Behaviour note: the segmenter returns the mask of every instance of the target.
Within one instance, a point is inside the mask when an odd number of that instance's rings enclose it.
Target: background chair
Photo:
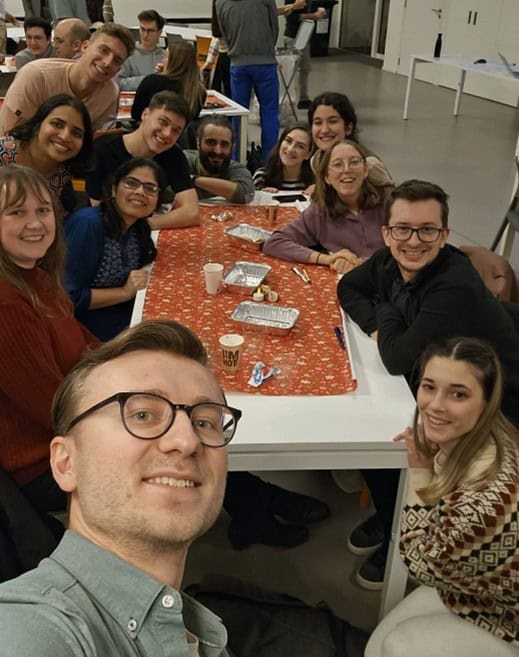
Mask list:
[[[516,171],[512,193],[512,198],[507,212],[495,237],[490,248],[497,253],[509,261],[513,246],[515,235],[519,230],[519,156],[515,155],[515,161]]]
[[[315,22],[311,20],[305,20],[301,22],[292,47],[288,48],[281,48],[276,50],[276,54],[279,66],[279,74],[284,92],[280,102],[281,106],[287,98],[293,117],[297,122],[298,118],[293,100],[290,92],[299,64],[300,59],[309,42],[315,27]],[[289,63],[290,71],[288,77],[284,71],[284,65],[286,68]]]

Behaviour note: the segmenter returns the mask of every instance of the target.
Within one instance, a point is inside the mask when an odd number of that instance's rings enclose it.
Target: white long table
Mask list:
[[[408,118],[408,109],[412,84],[414,78],[417,63],[428,63],[438,65],[447,65],[455,68],[459,70],[459,77],[454,106],[453,114],[458,117],[461,95],[463,92],[466,75],[467,72],[477,73],[504,79],[509,82],[512,81],[519,82],[519,78],[514,76],[509,73],[501,61],[487,61],[487,63],[475,64],[477,57],[466,55],[446,55],[435,58],[426,54],[413,54],[410,59],[410,64],[403,115],[404,120]]]
[[[406,480],[407,457],[405,447],[400,443],[393,443],[391,438],[411,423],[414,400],[404,378],[389,375],[380,358],[376,344],[348,319],[344,319],[349,342],[349,348],[358,383],[356,391],[345,395],[329,396],[273,396],[232,393],[227,394],[229,402],[244,411],[238,432],[229,447],[229,466],[231,470],[251,470],[255,471],[284,470],[356,469],[361,468],[383,469],[396,468],[401,471],[380,611],[382,618],[404,597],[407,578],[407,571],[400,558],[398,548],[400,516]],[[146,290],[137,293],[131,325],[141,320]]]

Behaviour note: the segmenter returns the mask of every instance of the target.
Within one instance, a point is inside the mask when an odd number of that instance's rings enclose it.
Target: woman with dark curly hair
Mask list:
[[[30,119],[12,129],[8,135],[0,138],[0,165],[20,164],[33,169],[45,177],[51,190],[59,197],[72,175],[83,176],[91,164],[93,156],[93,136],[90,116],[84,104],[80,99],[64,94],[58,94],[47,99]]]
[[[270,154],[265,167],[257,169],[253,177],[256,188],[267,192],[275,193],[280,190],[304,190],[315,181],[309,160],[311,153],[312,135],[307,125],[302,123],[296,123],[284,129],[281,134],[276,145]]]
[[[265,254],[293,261],[327,266],[341,273],[349,271],[384,245],[381,228],[384,221],[384,201],[389,189],[385,187],[375,187],[368,178],[367,153],[363,147],[351,140],[343,140],[335,144],[324,154],[316,179],[316,187],[313,201],[296,220],[281,230],[274,232],[264,245]]]
[[[148,274],[145,267],[155,259],[156,252],[147,218],[154,213],[160,202],[161,193],[165,186],[164,176],[160,166],[153,161],[143,158],[134,158],[121,165],[115,173],[113,179],[105,188],[101,204],[96,207],[83,208],[70,216],[65,225],[65,235],[67,246],[67,259],[65,279],[65,286],[73,301],[76,317],[81,321],[101,340],[108,340],[116,335],[129,324],[136,292],[146,286]]]

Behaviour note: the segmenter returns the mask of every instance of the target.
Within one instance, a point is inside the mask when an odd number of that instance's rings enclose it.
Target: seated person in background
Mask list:
[[[76,317],[100,339],[104,341],[109,340],[129,325],[137,291],[146,287],[148,275],[145,267],[155,259],[156,249],[151,237],[151,230],[146,219],[155,212],[165,185],[165,178],[160,166],[151,159],[136,158],[124,162],[107,182],[100,206],[84,208],[70,215],[65,224],[65,235],[67,250],[65,286],[72,299]]]
[[[360,145],[350,140],[345,140],[337,143],[327,151],[322,160],[317,177],[315,199],[299,218],[284,228],[273,233],[264,244],[263,252],[268,255],[294,261],[327,266],[336,271],[343,273],[357,266],[383,245],[381,229],[384,219],[384,209],[385,189],[375,188],[368,178],[368,168],[366,162],[366,153]]]
[[[52,18],[53,24],[55,25],[62,19],[73,17],[80,19],[85,23],[89,23],[90,19],[88,13],[86,0],[49,0],[47,2]]]
[[[274,193],[280,190],[304,190],[314,183],[314,174],[310,166],[309,160],[311,155],[312,139],[311,133],[307,125],[302,123],[298,123],[285,128],[282,132],[275,147],[271,152],[265,166],[256,170],[253,177],[256,189]]]
[[[176,143],[190,118],[189,109],[184,99],[176,93],[166,91],[155,94],[141,116],[141,122],[137,130],[123,135],[119,134],[102,137],[95,141],[96,169],[86,176],[86,187],[92,206],[98,205],[101,200],[104,184],[122,163],[134,157],[153,158],[162,168],[169,186],[175,195],[173,209],[166,213],[154,216],[148,221],[153,229],[182,227],[199,224],[199,209],[197,196],[192,184],[187,161],[182,151]]]
[[[88,346],[97,346],[98,340],[73,317],[70,303],[62,286],[63,244],[60,210],[54,196],[48,190],[45,178],[33,170],[22,166],[7,166],[0,169],[0,327],[0,467],[9,473],[49,525],[58,535],[64,528],[44,512],[63,510],[66,505],[65,497],[55,484],[49,469],[49,445],[52,437],[51,416],[52,399],[59,384]]]
[[[406,503],[403,510],[400,550],[411,575],[422,584],[394,608],[381,622],[371,637],[365,652],[365,657],[406,657],[448,655],[460,657],[516,657],[519,643],[519,599],[518,578],[519,544],[517,540],[519,517],[519,432],[501,414],[502,374],[497,355],[487,344],[470,338],[455,338],[444,343],[428,347],[422,358],[414,426],[395,438],[405,441],[408,450],[409,478]]]
[[[44,58],[54,57],[55,53],[51,43],[52,28],[50,23],[43,18],[35,17],[29,17],[24,20],[24,25],[25,39],[27,47],[19,52],[15,55],[16,69],[20,70],[24,65],[37,59]]]
[[[140,41],[136,44],[134,53],[123,64],[119,77],[119,86],[122,91],[135,91],[145,77],[155,72],[155,66],[164,60],[164,49],[158,46],[165,20],[155,9],[145,9],[138,14],[139,26],[139,35]]]
[[[109,22],[92,34],[90,41],[84,44],[83,53],[80,59],[72,61],[60,59],[42,59],[29,63],[18,72],[8,89],[0,113],[0,135],[8,134],[12,128],[30,118],[48,97],[61,93],[65,93],[80,98],[85,104],[91,116],[93,129],[97,130],[115,120],[119,90],[112,78],[116,75],[125,59],[133,52],[134,44],[131,34],[126,27]]]
[[[433,183],[411,179],[401,184],[390,193],[386,206],[386,215],[383,233],[386,246],[359,267],[344,276],[338,285],[338,295],[343,310],[369,335],[376,341],[382,361],[391,374],[410,377],[425,348],[433,342],[459,336],[465,336],[485,340],[496,350],[504,370],[504,392],[502,410],[510,420],[519,426],[519,335],[506,309],[490,292],[468,258],[455,247],[448,245],[448,197],[442,189]],[[357,581],[368,589],[381,588],[398,481],[398,470],[367,470],[363,475],[370,489],[377,513],[354,530],[349,538],[349,547],[356,554],[373,553],[357,572]]]
[[[180,591],[190,544],[210,528],[220,513],[227,472],[227,448],[242,413],[226,405],[222,390],[208,367],[205,349],[192,331],[172,321],[159,320],[141,323],[85,357],[57,393],[53,411],[55,437],[51,446],[52,470],[59,485],[69,497],[69,528],[55,552],[32,572],[0,585],[0,629],[3,657],[35,654],[41,657],[132,655],[151,657],[163,654],[227,657],[227,634],[218,616]]]
[[[343,94],[331,92],[325,92],[314,98],[308,111],[308,122],[311,127],[314,143],[318,150],[314,153],[311,159],[312,170],[317,174],[320,162],[326,151],[335,143],[346,138],[358,142],[358,136],[357,117],[354,109],[348,97]],[[392,178],[384,165],[376,155],[364,147],[369,174],[370,182],[377,186],[394,185]]]
[[[205,102],[206,92],[205,88],[201,82],[196,59],[196,49],[192,43],[181,38],[172,38],[164,59],[164,67],[162,73],[151,73],[142,80],[137,89],[131,111],[131,115],[135,122],[139,122],[143,111],[149,104],[153,95],[158,92],[166,90],[178,93],[185,99],[189,107],[193,119],[197,118]]]
[[[231,159],[233,137],[231,121],[226,117],[214,115],[203,117],[198,127],[197,150],[189,150],[183,151],[189,164],[192,177],[199,199],[205,199],[216,196],[221,196],[233,203],[242,204],[250,202],[254,196],[254,185],[251,174],[244,165]]]
[[[54,38],[53,42],[56,57],[67,59],[77,59],[81,56],[83,48],[86,47],[86,42],[90,41],[90,32],[86,23],[78,18],[67,18],[60,21],[54,30]]]
[[[93,138],[90,117],[84,103],[76,97],[60,94],[47,99],[27,121],[13,128],[8,136],[0,137],[0,166],[6,166],[10,164],[22,164],[37,171],[46,178],[50,189],[59,197],[72,175],[83,176],[92,165],[93,159]]]

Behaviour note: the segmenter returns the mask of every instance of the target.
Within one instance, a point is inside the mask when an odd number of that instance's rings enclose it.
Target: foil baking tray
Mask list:
[[[270,265],[242,261],[238,261],[224,275],[223,281],[228,291],[246,295],[252,294],[256,288],[260,286],[264,281],[271,269]]]
[[[224,233],[230,238],[255,247],[260,248],[263,244],[271,235],[271,231],[245,223],[240,223],[224,229]]]
[[[238,305],[231,317],[234,320],[247,325],[251,328],[265,329],[270,333],[283,335],[289,332],[294,326],[301,312],[297,309],[288,307],[271,305],[249,301],[244,301]]]

